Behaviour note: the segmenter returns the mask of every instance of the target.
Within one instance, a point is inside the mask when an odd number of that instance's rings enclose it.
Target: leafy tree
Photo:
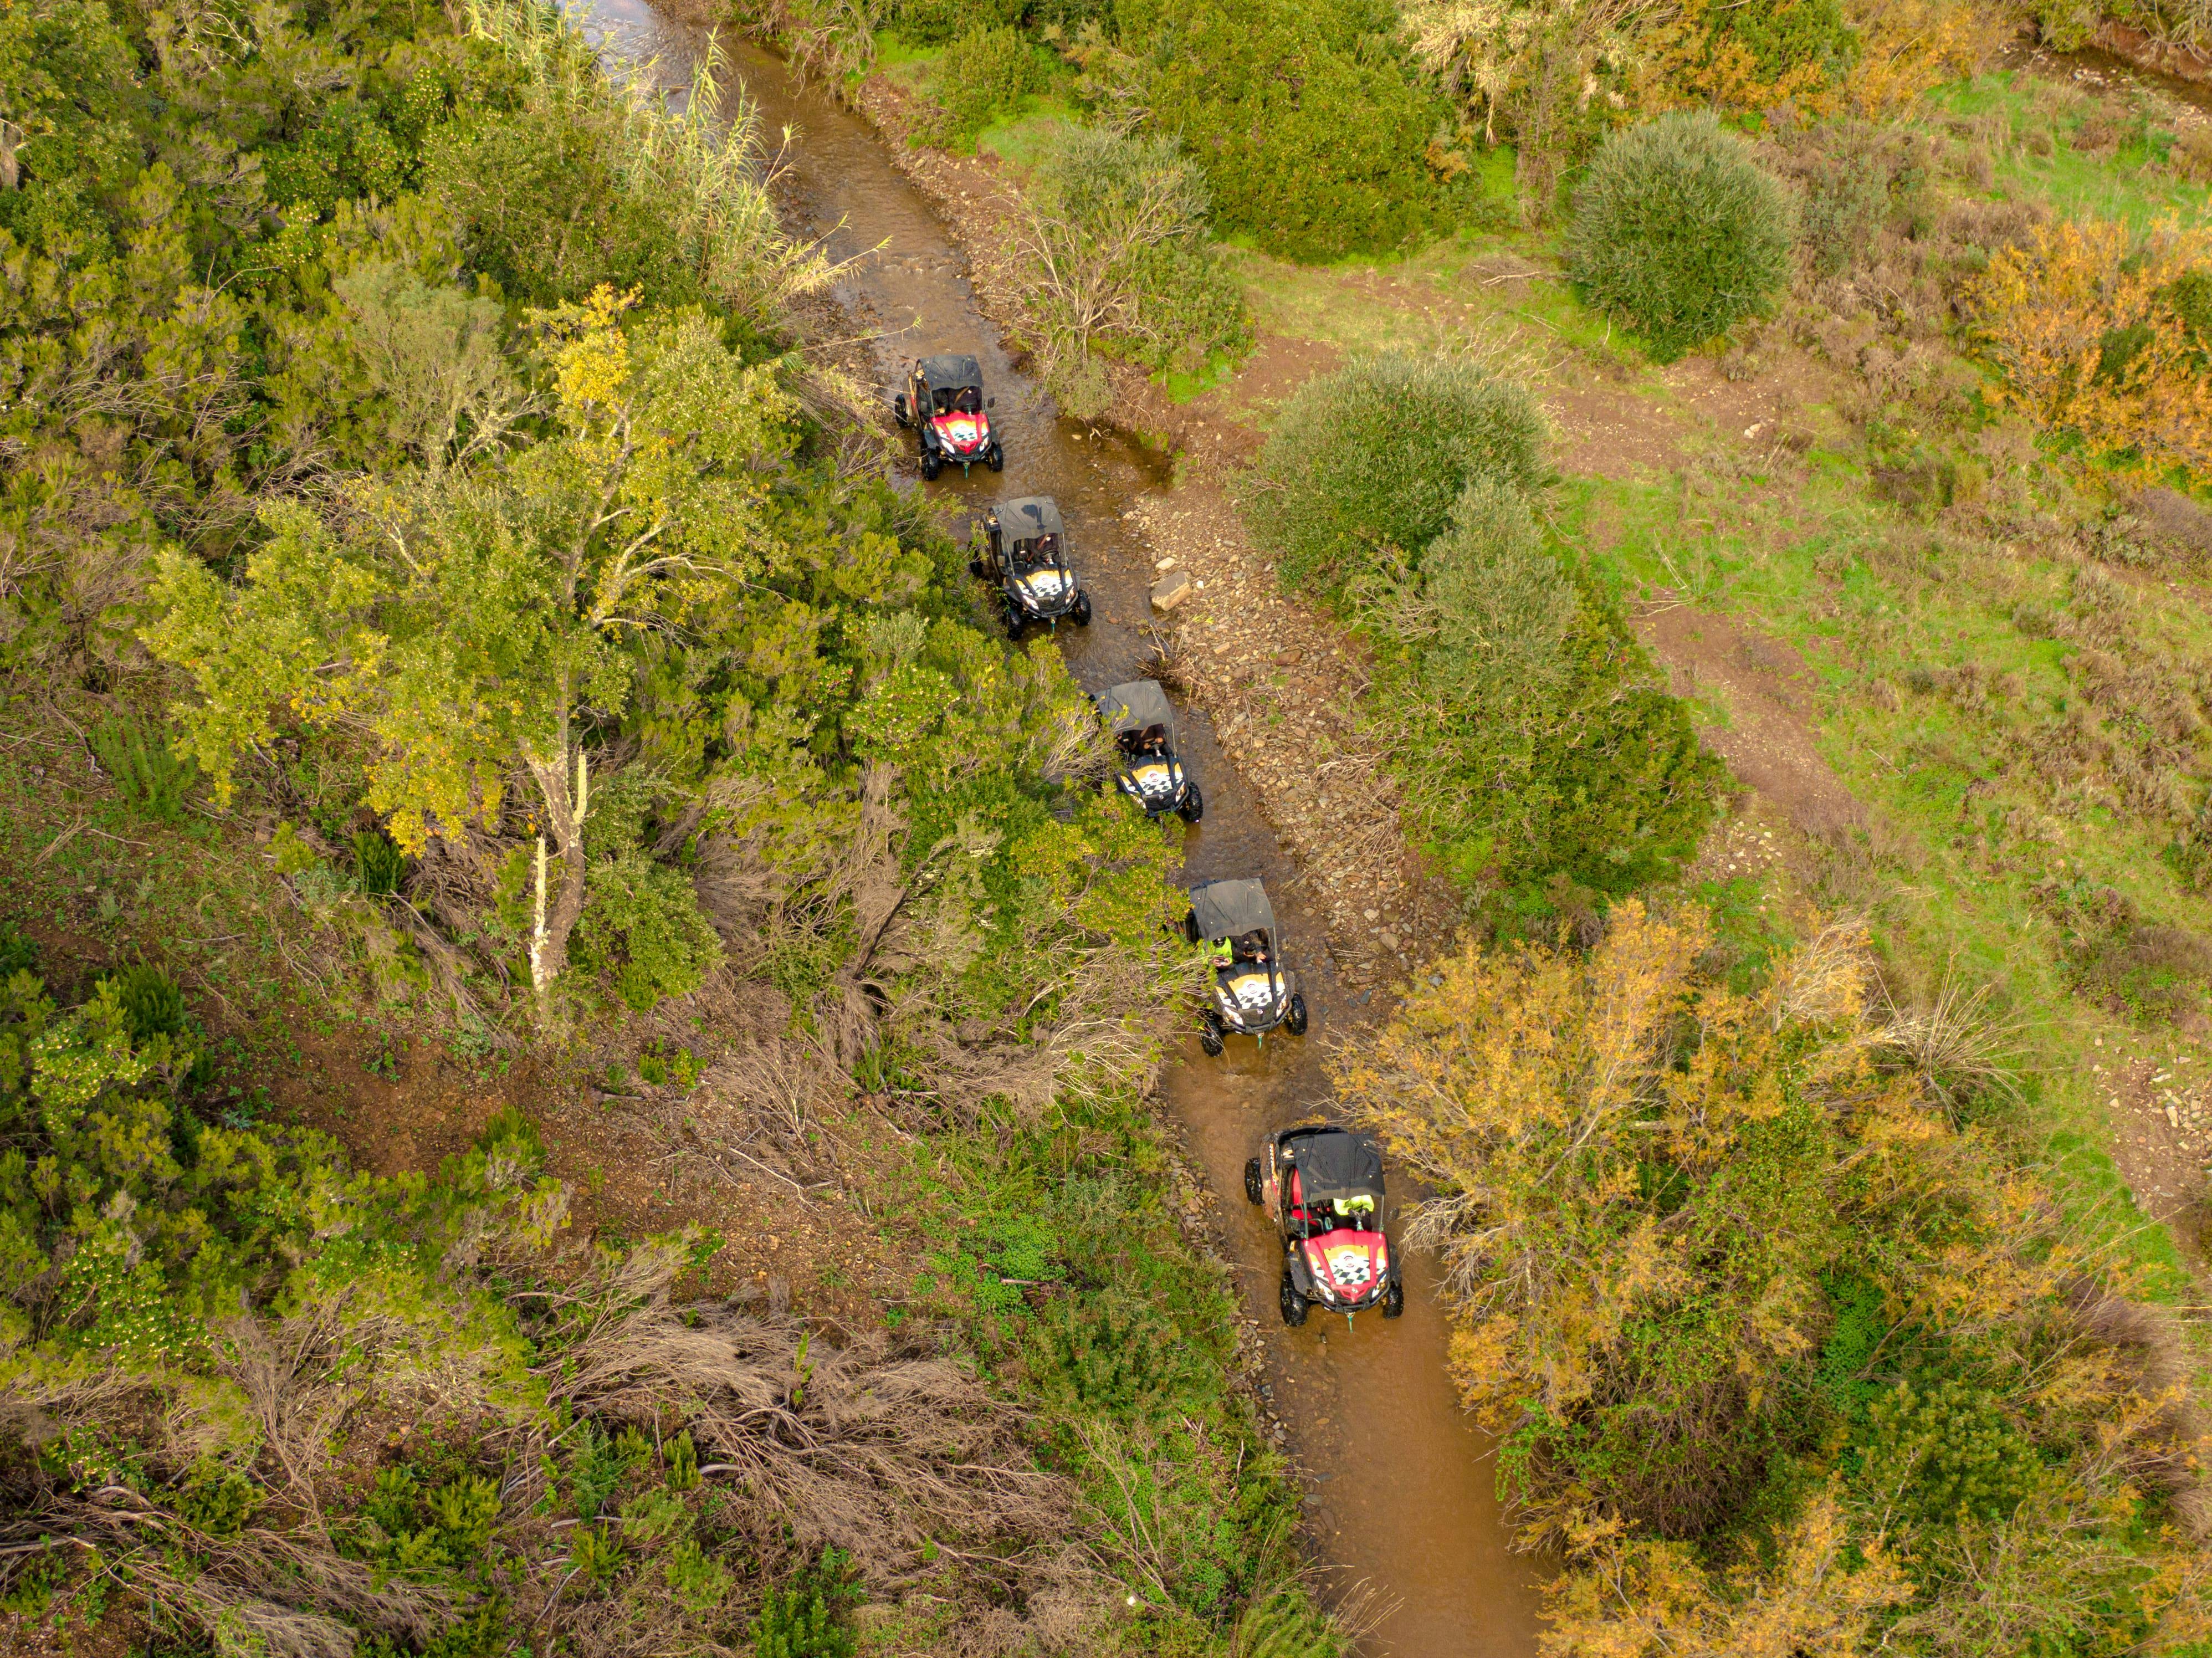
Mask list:
[[[164,556],[154,593],[166,612],[145,635],[156,653],[189,671],[204,700],[179,711],[187,742],[226,794],[241,754],[270,740],[281,707],[310,726],[356,726],[374,735],[368,794],[404,851],[418,853],[434,834],[496,820],[510,774],[519,771],[535,786],[539,835],[531,970],[542,1004],[550,997],[585,901],[590,723],[629,706],[644,666],[641,640],[682,631],[762,568],[768,472],[794,444],[790,404],[767,368],[746,367],[723,346],[714,324],[696,314],[644,318],[624,332],[626,301],[602,289],[586,303],[543,315],[555,375],[556,431],[517,456],[471,470],[423,472],[355,485],[334,520],[292,505],[264,509],[270,539],[248,559],[245,583],[233,590],[182,554]],[[556,884],[547,872],[547,838],[561,865]]]

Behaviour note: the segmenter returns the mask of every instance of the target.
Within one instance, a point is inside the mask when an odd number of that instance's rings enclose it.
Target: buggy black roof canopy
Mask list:
[[[1266,929],[1273,938],[1277,924],[1261,882],[1253,879],[1231,879],[1206,883],[1190,890],[1191,906],[1202,937],[1210,939],[1231,938],[1255,929]]]
[[[1370,1136],[1332,1127],[1298,1132],[1285,1136],[1283,1156],[1298,1169],[1303,1195],[1309,1204],[1327,1203],[1337,1199],[1367,1195],[1380,1200],[1384,1193],[1382,1153],[1378,1143]]]
[[[1172,710],[1162,688],[1155,681],[1140,680],[1114,686],[1102,695],[1098,701],[1102,715],[1114,732],[1139,732],[1154,725],[1164,726],[1172,743],[1174,727]]]
[[[1063,525],[1054,501],[1046,496],[1014,498],[1000,503],[994,508],[1005,542],[1034,541],[1046,533],[1065,538]]]
[[[925,385],[931,391],[955,391],[970,387],[981,389],[982,382],[978,360],[971,355],[947,354],[921,358],[919,366]]]

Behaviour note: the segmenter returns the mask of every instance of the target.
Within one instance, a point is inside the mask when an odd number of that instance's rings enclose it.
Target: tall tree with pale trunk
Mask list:
[[[154,594],[163,615],[145,634],[155,653],[190,672],[199,700],[178,710],[187,745],[227,795],[238,760],[275,738],[280,720],[362,733],[373,750],[367,798],[404,849],[496,819],[517,777],[534,786],[538,884],[530,964],[542,1011],[547,1015],[586,895],[583,828],[590,806],[590,736],[632,700],[647,637],[682,637],[695,618],[758,572],[769,537],[765,520],[773,471],[795,444],[791,407],[768,367],[748,367],[724,347],[716,324],[694,313],[624,320],[630,301],[602,288],[584,303],[537,315],[550,357],[556,429],[524,452],[349,484],[326,513],[291,503],[264,511],[269,536],[234,586],[181,553],[164,556]]]

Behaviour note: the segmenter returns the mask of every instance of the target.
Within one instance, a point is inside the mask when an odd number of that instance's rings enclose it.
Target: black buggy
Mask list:
[[[1228,1034],[1249,1034],[1260,1038],[1279,1025],[1297,1036],[1308,1029],[1307,1005],[1283,964],[1279,931],[1261,882],[1249,878],[1208,882],[1190,890],[1191,908],[1184,920],[1184,934],[1190,943],[1206,945],[1213,957],[1211,994],[1202,1013],[1201,1047],[1208,1055],[1220,1055]]]
[[[907,370],[907,389],[895,398],[895,411],[900,425],[917,428],[924,478],[934,480],[946,464],[957,464],[966,470],[981,462],[994,472],[1004,469],[1004,452],[994,434],[987,410],[996,401],[985,397],[979,362],[973,355],[942,355],[915,359]]]
[[[1403,1315],[1403,1282],[1385,1233],[1386,1200],[1380,1145],[1371,1136],[1324,1123],[1291,1128],[1270,1138],[1261,1156],[1247,1161],[1243,1179],[1247,1199],[1265,1207],[1284,1242],[1285,1263],[1279,1286],[1279,1309],[1285,1325],[1303,1325],[1313,1303],[1346,1315],[1376,1308],[1386,1320]]]
[[[1052,498],[1038,496],[1004,501],[987,513],[982,524],[982,556],[969,561],[970,574],[1000,586],[1009,634],[1017,637],[1031,620],[1054,624],[1062,618],[1086,627],[1093,616],[1091,598],[1079,587],[1066,556],[1066,535],[1059,511]]]
[[[1155,681],[1140,680],[1112,687],[1097,699],[1101,714],[1115,737],[1119,762],[1116,779],[1119,787],[1153,819],[1172,811],[1188,823],[1199,823],[1204,809],[1200,787],[1189,778],[1176,752],[1174,715],[1164,689]]]

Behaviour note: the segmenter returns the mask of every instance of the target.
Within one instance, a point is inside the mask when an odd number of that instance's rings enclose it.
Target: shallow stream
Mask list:
[[[1241,1169],[1267,1133],[1316,1114],[1328,1095],[1321,1062],[1326,1034],[1352,1017],[1352,996],[1336,981],[1298,872],[1199,710],[1178,708],[1179,746],[1206,798],[1203,823],[1185,832],[1186,879],[1259,876],[1274,901],[1313,1019],[1310,1036],[1231,1041],[1225,1056],[1209,1060],[1191,1035],[1164,1077],[1164,1093],[1214,1195],[1245,1307],[1267,1353],[1268,1389],[1304,1479],[1304,1530],[1336,1595],[1362,1588],[1385,1612],[1364,1649],[1393,1658],[1517,1658],[1534,1650],[1536,1563],[1508,1550],[1486,1444],[1461,1412],[1444,1368],[1447,1326],[1432,1290],[1432,1263],[1407,1254],[1406,1316],[1391,1323],[1364,1315],[1352,1329],[1316,1309],[1304,1329],[1285,1329],[1275,1309],[1280,1254],[1273,1235],[1243,1199]],[[1167,487],[1158,460],[1121,438],[1059,419],[1042,391],[1014,369],[995,325],[977,309],[961,250],[927,201],[894,166],[872,127],[817,87],[805,87],[771,54],[724,37],[724,47],[771,136],[790,128],[782,197],[837,258],[854,260],[837,295],[858,329],[881,331],[872,348],[886,396],[905,358],[940,350],[970,351],[981,358],[1006,459],[1005,474],[948,472],[929,489],[957,521],[1007,495],[1051,495],[1066,519],[1074,565],[1096,607],[1091,627],[1059,630],[1072,671],[1092,692],[1139,675],[1154,647],[1146,631],[1151,556],[1123,522],[1137,497]],[[592,0],[580,21],[607,54],[658,61],[664,85],[683,88],[707,45],[705,32],[661,20],[641,0]]]

